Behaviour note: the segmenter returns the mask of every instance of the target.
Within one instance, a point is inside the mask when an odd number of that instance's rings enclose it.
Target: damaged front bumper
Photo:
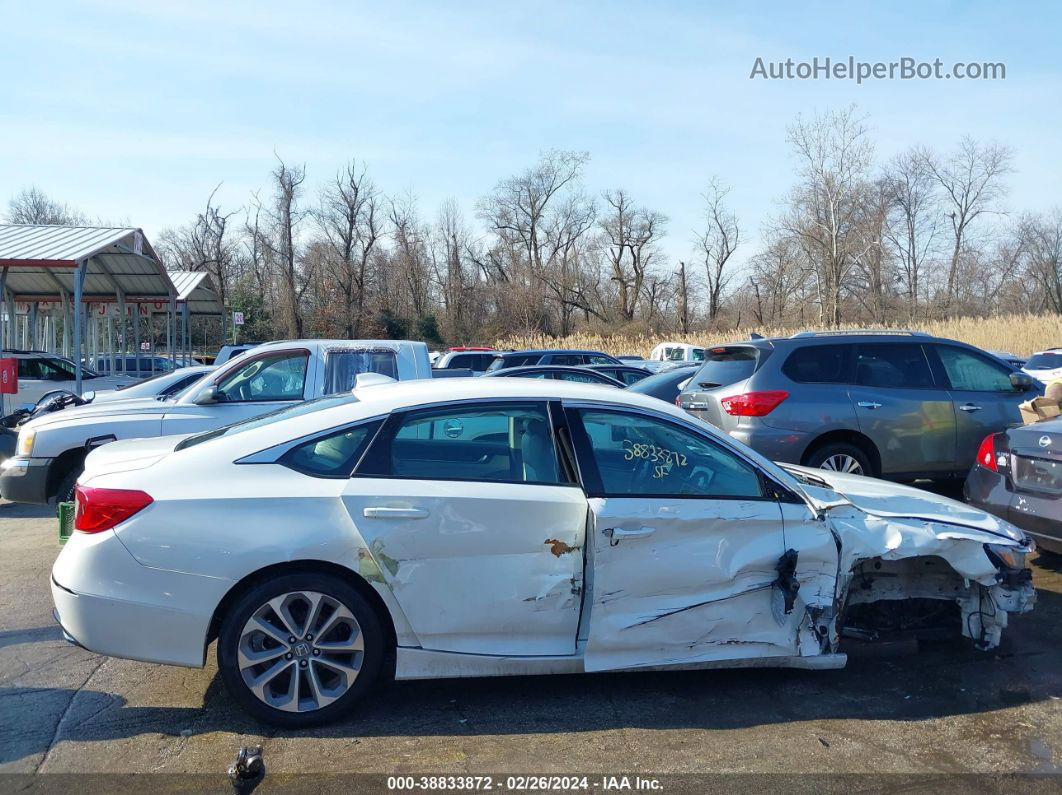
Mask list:
[[[1032,582],[1032,571],[1027,568],[999,570],[997,585],[987,586],[972,583],[965,596],[958,600],[962,614],[962,634],[972,639],[981,650],[993,649],[1000,644],[1002,631],[1007,626],[1009,613],[1021,614],[1032,610],[1036,600],[1036,594]]]

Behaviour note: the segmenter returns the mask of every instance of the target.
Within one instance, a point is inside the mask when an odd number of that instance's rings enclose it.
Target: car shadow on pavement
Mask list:
[[[509,677],[385,683],[375,690],[345,720],[296,732],[262,725],[247,716],[226,693],[216,674],[206,688],[202,707],[131,706],[120,695],[89,689],[0,687],[0,704],[16,725],[0,728],[0,764],[47,751],[55,741],[89,742],[122,739],[148,733],[185,737],[222,731],[244,736],[337,738],[496,735],[604,731],[624,728],[730,730],[796,721],[851,719],[893,721],[915,721],[990,712],[1062,696],[1062,670],[1057,653],[1062,637],[1062,594],[1042,590],[1032,615],[1013,618],[1002,647],[989,653],[978,652],[962,641],[925,644],[917,654],[851,658],[846,669],[819,672],[779,669],[750,669]],[[33,720],[37,714],[56,714],[54,721]]]
[[[29,519],[52,518],[56,518],[56,510],[55,506],[20,503],[14,503],[0,500],[0,519]]]

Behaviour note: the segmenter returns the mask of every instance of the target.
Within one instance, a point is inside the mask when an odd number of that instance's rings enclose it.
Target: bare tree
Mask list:
[[[830,326],[840,325],[842,312],[842,296],[849,274],[863,253],[864,242],[854,233],[874,151],[865,120],[853,106],[841,111],[828,111],[807,121],[801,117],[789,128],[787,137],[798,158],[798,173],[800,180],[791,193],[790,210],[783,222],[789,233],[797,237],[815,264],[820,306],[820,322]]]
[[[707,316],[709,321],[714,321],[720,312],[722,295],[731,279],[728,264],[740,240],[740,232],[736,216],[727,208],[726,199],[731,189],[721,184],[718,178],[713,177],[703,198],[705,203],[705,226],[696,239],[699,254],[705,271],[707,299]]]
[[[83,226],[90,224],[87,216],[66,204],[50,199],[36,185],[22,190],[8,201],[7,222],[14,224]]]
[[[892,198],[889,221],[885,228],[886,243],[899,264],[901,279],[905,287],[908,319],[915,320],[925,284],[926,271],[940,232],[940,217],[935,192],[935,180],[923,154],[913,148],[897,155],[885,169],[885,176]]]
[[[997,144],[982,145],[966,136],[960,143],[958,149],[946,158],[940,159],[927,150],[920,150],[924,166],[933,176],[942,191],[952,235],[952,251],[948,268],[943,307],[944,313],[949,310],[957,296],[960,260],[969,241],[970,227],[983,214],[998,211],[997,204],[1006,194],[1006,186],[1002,178],[1012,170],[1010,149]]]
[[[685,335],[689,333],[691,325],[690,300],[692,291],[691,279],[684,261],[680,261],[678,270],[676,274],[677,307],[679,332]]]
[[[363,327],[368,286],[369,263],[382,233],[378,193],[364,166],[359,167],[352,159],[322,192],[315,218],[324,237],[329,255],[325,260],[324,267],[333,280],[342,303],[342,326],[344,331],[351,339],[359,336]]]
[[[1057,208],[1048,216],[1034,216],[1025,218],[1021,225],[1023,238],[1025,242],[1030,275],[1040,286],[1043,292],[1043,305],[1055,313],[1062,314],[1062,209]]]
[[[629,322],[634,319],[638,303],[641,298],[650,266],[657,255],[656,244],[662,236],[667,219],[662,214],[638,207],[624,190],[615,190],[604,193],[604,200],[612,211],[598,222],[602,237],[602,249],[610,266],[610,280],[618,287],[617,308],[622,320]],[[654,306],[654,301],[649,302],[650,307]],[[650,297],[655,298],[655,289]]]
[[[298,228],[307,213],[299,206],[305,177],[305,166],[288,167],[278,155],[278,165],[272,173],[274,197],[270,215],[273,231],[264,240],[275,260],[281,280],[284,308],[287,313],[288,332],[300,339],[303,335],[303,317],[301,309],[301,299],[305,286],[305,282],[300,283],[298,268],[297,237]]]
[[[162,233],[159,251],[165,261],[180,270],[209,272],[223,307],[229,306],[231,284],[237,278],[238,240],[231,234],[229,221],[237,211],[225,212],[214,202],[220,183],[209,195],[203,212],[199,213],[191,224],[175,229],[166,230]],[[224,340],[227,335],[227,313],[223,312],[221,318],[221,336]]]

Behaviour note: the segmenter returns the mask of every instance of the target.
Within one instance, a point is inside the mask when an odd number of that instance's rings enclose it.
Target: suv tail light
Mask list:
[[[76,508],[74,522],[74,529],[87,533],[96,533],[110,529],[131,517],[153,502],[153,498],[144,491],[97,488],[78,486],[75,489]]]
[[[721,399],[720,403],[726,413],[733,416],[741,416],[758,417],[767,415],[785,400],[790,394],[786,391],[765,391],[761,392],[750,392]]]
[[[977,465],[994,472],[999,472],[1001,468],[1007,469],[1007,459],[1008,451],[1001,438],[1004,434],[994,433],[984,438],[978,449],[975,460]]]

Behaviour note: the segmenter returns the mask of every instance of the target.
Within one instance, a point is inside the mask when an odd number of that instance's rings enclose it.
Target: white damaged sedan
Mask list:
[[[76,531],[53,566],[52,587],[56,616],[69,640],[101,654],[172,665],[204,666],[208,643],[216,639],[220,675],[238,703],[263,720],[292,727],[327,721],[348,710],[381,674],[401,679],[667,668],[775,666],[821,669],[844,666],[841,635],[871,638],[901,631],[962,633],[984,649],[997,645],[1009,614],[1030,611],[1035,597],[1025,559],[1034,546],[1019,529],[966,505],[884,481],[773,464],[718,431],[655,398],[599,386],[527,379],[450,379],[373,385],[195,436],[113,442],[90,453],[77,490]]]

